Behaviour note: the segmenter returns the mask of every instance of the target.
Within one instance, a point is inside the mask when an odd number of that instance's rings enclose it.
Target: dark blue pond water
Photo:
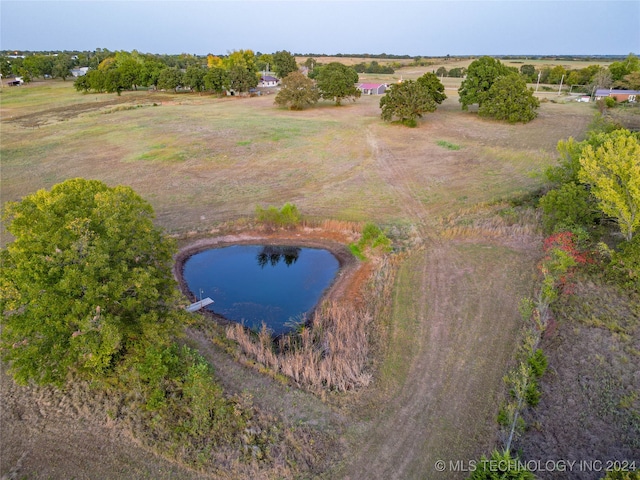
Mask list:
[[[252,329],[260,329],[263,321],[276,334],[286,333],[316,305],[326,288],[331,284],[339,268],[338,260],[327,250],[286,246],[270,246],[238,245],[207,250],[194,255],[185,262],[183,274],[188,287],[197,299],[209,297],[215,301],[208,309],[230,320],[240,322]]]

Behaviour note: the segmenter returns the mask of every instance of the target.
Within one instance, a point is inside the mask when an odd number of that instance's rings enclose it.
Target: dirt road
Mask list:
[[[420,224],[425,241],[424,247],[412,254],[400,271],[389,348],[390,355],[382,369],[381,386],[387,385],[390,391],[378,414],[354,427],[350,439],[353,447],[339,472],[344,479],[413,479],[464,478],[464,473],[454,471],[456,465],[464,466],[492,448],[496,433],[496,418],[499,401],[504,393],[502,379],[517,344],[519,322],[518,303],[520,298],[530,294],[534,259],[524,246],[517,249],[484,241],[441,242],[428,227],[430,213],[413,193],[412,178],[401,160],[396,159],[380,140],[370,135],[369,144],[383,174],[401,199],[406,215]],[[445,462],[444,472],[435,468],[437,459]]]

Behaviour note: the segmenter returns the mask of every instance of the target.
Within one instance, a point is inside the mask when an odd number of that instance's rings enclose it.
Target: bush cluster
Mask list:
[[[296,206],[290,203],[287,203],[279,209],[273,205],[266,208],[259,206],[256,207],[256,220],[259,222],[271,227],[293,227],[300,224],[302,218]]]

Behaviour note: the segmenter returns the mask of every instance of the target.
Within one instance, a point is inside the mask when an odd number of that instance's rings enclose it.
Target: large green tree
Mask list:
[[[1,251],[2,268],[0,272],[0,305],[3,317],[0,337],[2,357],[18,382],[25,383],[31,380],[41,384],[63,384],[71,372],[84,378],[101,379],[117,372],[118,367],[136,358],[142,358],[149,347],[164,348],[177,330],[177,306],[180,298],[170,269],[175,246],[153,223],[154,214],[151,206],[127,186],[109,187],[100,181],[77,178],[54,186],[50,191],[42,190],[5,205],[2,221],[15,240]]]
[[[228,75],[227,71],[223,68],[219,67],[209,67],[204,77],[204,85],[206,90],[215,92],[216,93],[222,93],[228,87],[229,81]]]
[[[488,56],[485,56],[473,61],[469,66],[466,72],[466,77],[463,81],[459,89],[459,101],[462,105],[462,110],[467,110],[469,105],[477,104],[481,107],[486,100],[490,89],[493,84],[499,77],[511,74],[518,71],[515,69],[504,65],[500,61]]]
[[[276,105],[285,106],[292,110],[301,110],[307,106],[315,104],[319,99],[319,93],[315,87],[314,82],[298,71],[295,71],[288,74],[282,81],[282,86],[275,99]]]
[[[157,83],[157,88],[167,90],[172,90],[176,91],[178,87],[182,85],[184,81],[184,74],[178,69],[174,67],[162,69],[159,73]]]
[[[64,80],[71,75],[70,69],[72,68],[73,62],[70,56],[63,53],[59,53],[54,61],[52,72],[53,77],[61,78]]]
[[[395,118],[406,125],[411,126],[415,126],[416,122],[416,118],[422,117],[424,113],[432,112],[436,110],[438,104],[442,103],[446,97],[444,93],[444,87],[438,78],[432,73],[427,73],[415,81],[409,80],[396,84],[392,84],[390,88],[380,100],[381,118],[386,121],[391,121]]]
[[[288,75],[293,72],[298,71],[298,66],[295,58],[290,52],[282,50],[284,51],[279,51],[273,54],[273,69],[275,73],[280,79],[284,79]]]
[[[496,79],[487,93],[486,97],[479,109],[478,115],[507,121],[513,123],[521,122],[525,123],[534,119],[537,115],[537,109],[540,104],[537,98],[535,98],[532,91],[528,89],[525,80],[519,75],[512,74],[499,77]]]
[[[580,159],[581,169],[578,174],[581,181],[591,186],[591,192],[597,199],[599,208],[607,215],[616,219],[625,238],[630,242],[636,230],[640,227],[640,140],[637,134],[621,129],[607,134],[603,144],[596,148],[588,144],[583,151]]]
[[[258,85],[259,81],[258,76],[251,70],[236,64],[228,72],[228,77],[229,87],[233,90],[240,92],[247,92]]]
[[[344,99],[355,99],[359,98],[361,94],[360,90],[356,87],[359,77],[356,71],[352,68],[338,62],[332,62],[321,67],[316,67],[315,73],[315,77],[320,94],[323,99],[335,101],[335,104],[339,106]]]
[[[188,67],[184,75],[184,85],[190,87],[192,91],[199,92],[203,90],[205,85],[205,81],[204,79],[207,71],[198,65],[193,65]]]

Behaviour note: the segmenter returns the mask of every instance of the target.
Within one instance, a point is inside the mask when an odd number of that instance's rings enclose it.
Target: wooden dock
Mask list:
[[[214,301],[209,297],[207,297],[197,302],[193,303],[186,309],[187,311],[192,313],[197,311],[204,307],[214,303]]]

